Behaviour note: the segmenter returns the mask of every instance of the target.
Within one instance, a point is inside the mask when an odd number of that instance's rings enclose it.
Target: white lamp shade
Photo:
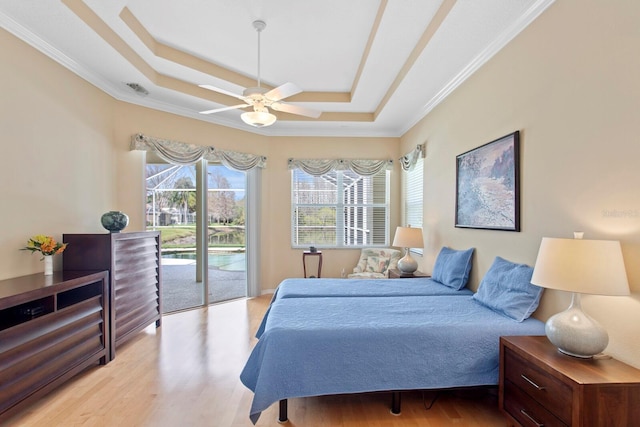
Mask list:
[[[392,245],[397,247],[412,248],[424,248],[422,229],[421,228],[403,227],[397,227]]]
[[[620,244],[618,241],[546,238],[542,239],[533,274],[531,283],[546,288],[587,294],[608,295],[629,295],[629,287]]]
[[[276,120],[276,116],[272,114],[267,111],[249,111],[241,114],[241,119],[246,123],[252,126],[257,127],[263,127],[272,125]]]

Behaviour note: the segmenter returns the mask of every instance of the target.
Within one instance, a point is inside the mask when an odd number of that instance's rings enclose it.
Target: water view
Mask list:
[[[230,271],[246,271],[246,258],[244,252],[210,252],[208,255],[208,265],[221,270]],[[196,255],[195,251],[191,251],[187,252],[162,253],[162,259],[195,261]]]

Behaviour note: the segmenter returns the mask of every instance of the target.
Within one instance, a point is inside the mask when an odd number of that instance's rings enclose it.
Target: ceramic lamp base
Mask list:
[[[405,249],[406,252],[404,257],[399,260],[397,264],[397,268],[404,274],[412,274],[417,270],[418,266],[417,261],[410,256],[410,253],[408,248]]]
[[[582,311],[580,300],[580,294],[574,292],[571,304],[568,309],[549,318],[545,326],[545,332],[551,343],[558,347],[559,351],[568,355],[581,358],[590,358],[604,351],[608,344],[608,335],[605,329]]]

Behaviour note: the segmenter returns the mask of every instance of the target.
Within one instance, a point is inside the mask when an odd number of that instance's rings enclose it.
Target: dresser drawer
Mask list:
[[[535,400],[517,386],[509,381],[505,381],[504,385],[505,389],[504,410],[508,413],[524,427],[567,427],[567,425],[542,406]]]
[[[533,365],[527,362],[509,349],[505,349],[504,368],[505,382],[508,381],[529,395],[543,407],[547,409],[561,420],[567,425],[571,424],[572,410],[572,388],[558,379],[549,375],[545,372]]]

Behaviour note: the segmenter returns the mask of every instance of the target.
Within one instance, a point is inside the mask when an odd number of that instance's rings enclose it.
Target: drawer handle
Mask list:
[[[526,376],[523,374],[521,374],[521,377],[531,385],[537,389],[538,390],[542,391],[546,389],[545,387],[537,385],[534,381],[530,379]]]
[[[526,410],[522,409],[519,411],[525,416],[533,423],[534,423],[536,427],[544,427],[544,425],[543,423],[539,423],[535,418],[528,414]]]

